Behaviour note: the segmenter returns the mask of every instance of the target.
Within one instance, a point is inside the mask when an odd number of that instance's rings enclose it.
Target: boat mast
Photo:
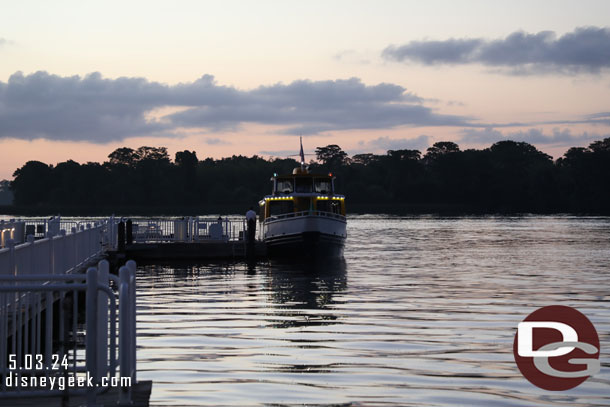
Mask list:
[[[305,163],[304,152],[302,142],[302,136],[300,136],[300,156],[301,162],[300,160],[301,168],[301,172],[303,173],[305,169]]]

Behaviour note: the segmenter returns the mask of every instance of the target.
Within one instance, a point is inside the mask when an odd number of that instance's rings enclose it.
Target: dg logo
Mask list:
[[[526,379],[536,386],[546,390],[559,391],[571,389],[581,384],[591,376],[599,372],[600,368],[599,356],[600,352],[599,338],[593,325],[586,316],[571,307],[554,305],[541,308],[528,315],[523,322],[519,323],[513,346],[514,357],[520,371]]]

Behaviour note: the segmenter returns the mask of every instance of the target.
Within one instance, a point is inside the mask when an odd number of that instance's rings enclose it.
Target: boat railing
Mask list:
[[[339,214],[330,212],[313,210],[309,210],[305,211],[301,211],[292,213],[288,213],[269,216],[271,217],[266,218],[266,222],[280,220],[289,218],[293,218],[309,216],[313,216],[326,217],[344,221],[346,220],[346,216]]]

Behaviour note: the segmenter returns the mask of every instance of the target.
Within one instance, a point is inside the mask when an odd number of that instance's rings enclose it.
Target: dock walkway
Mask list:
[[[117,400],[124,404],[148,405],[151,383],[137,383],[136,378],[136,297],[135,278],[136,264],[132,261],[121,267],[118,274],[111,273],[109,261],[102,260],[117,243],[115,223],[107,219],[75,223],[70,221],[64,223],[58,218],[43,224],[45,229],[27,224],[28,220],[11,222],[10,234],[3,230],[0,253],[0,360],[5,360],[0,365],[0,405],[51,405],[57,401],[62,405],[117,405]],[[41,382],[50,383],[51,378],[81,377],[87,373],[101,386],[104,378],[130,381],[131,386],[119,388],[106,387],[72,388],[66,386],[65,391],[54,390]],[[16,235],[15,230],[35,232],[26,236]],[[3,380],[10,376],[15,378],[14,382]],[[24,386],[17,377],[27,379]],[[58,365],[57,360],[66,361]]]

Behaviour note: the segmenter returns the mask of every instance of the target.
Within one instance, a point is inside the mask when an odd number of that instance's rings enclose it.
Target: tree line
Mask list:
[[[309,162],[311,172],[332,173],[336,176],[336,189],[347,196],[348,210],[363,212],[467,212],[488,213],[527,212],[542,213],[561,212],[584,213],[610,213],[610,138],[591,143],[587,148],[572,147],[557,161],[528,143],[507,140],[498,142],[485,149],[462,149],[454,142],[437,142],[423,154],[417,150],[390,150],[385,154],[359,154],[349,157],[337,144],[316,148],[317,161]],[[135,149],[125,147],[114,150],[103,163],[91,162],[80,164],[70,159],[54,166],[37,161],[29,161],[13,173],[14,180],[10,182],[15,208],[64,208],[82,213],[112,212],[116,209],[131,208],[146,215],[151,207],[166,214],[177,214],[187,209],[202,214],[211,207],[229,210],[251,206],[271,190],[270,178],[273,173],[290,173],[298,163],[293,159],[235,156],[219,159],[199,159],[194,151],[187,150],[176,153],[172,161],[165,147],[143,147]]]

